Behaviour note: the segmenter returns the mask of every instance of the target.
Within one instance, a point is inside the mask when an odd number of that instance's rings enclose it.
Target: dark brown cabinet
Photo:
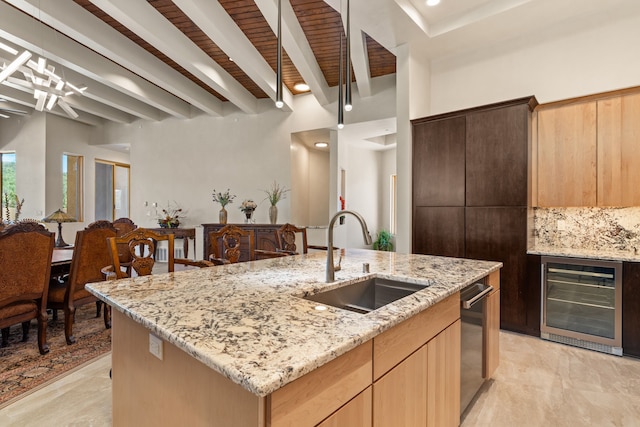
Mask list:
[[[501,274],[500,295],[501,328],[531,334],[539,333],[539,316],[532,315],[534,308],[539,312],[540,306],[539,291],[532,291],[528,275],[527,238],[528,165],[531,136],[531,114],[537,103],[534,96],[416,120],[412,121],[413,141],[413,252],[418,253],[499,261],[504,264]]]
[[[530,126],[530,108],[527,103],[513,106],[468,114],[466,118],[466,206],[527,206],[528,169],[526,165],[528,161]]]
[[[415,210],[414,221],[414,253],[456,257],[464,257],[465,251],[465,211],[464,207],[417,207]]]
[[[452,118],[417,124],[414,128],[414,164],[420,164],[419,168],[413,168],[414,182],[427,182],[431,185],[414,187],[414,203],[418,206],[465,206],[465,117],[454,117]]]
[[[622,340],[623,354],[632,356],[640,357],[640,263],[623,262],[622,285]]]

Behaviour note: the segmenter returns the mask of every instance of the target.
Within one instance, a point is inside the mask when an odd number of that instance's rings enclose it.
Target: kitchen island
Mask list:
[[[396,388],[428,375],[435,382],[440,373],[451,373],[437,381],[445,394],[437,398],[448,405],[444,410],[454,426],[459,393],[459,363],[459,290],[479,280],[497,281],[501,264],[494,262],[349,249],[345,251],[334,283],[324,283],[326,257],[324,252],[87,285],[88,290],[113,307],[113,425],[213,425],[236,426],[371,425],[372,411],[376,420],[381,419],[389,400],[380,395],[388,383],[391,396],[406,402],[408,396]],[[326,306],[324,310],[316,310],[318,304],[301,297],[359,281],[367,277],[380,277],[427,285],[424,289],[366,314]],[[436,335],[442,338],[441,350],[426,347],[428,341],[436,341]],[[409,381],[393,379],[393,373],[404,374]],[[371,273],[363,273],[363,263],[369,263]],[[424,375],[417,375],[412,367],[425,370]],[[425,394],[424,399],[434,400],[436,396]],[[162,360],[149,352],[158,353],[160,347]],[[161,339],[159,344],[150,334]]]

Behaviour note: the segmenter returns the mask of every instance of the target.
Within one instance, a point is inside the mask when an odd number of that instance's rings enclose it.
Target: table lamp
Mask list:
[[[66,247],[71,245],[65,243],[62,237],[62,222],[77,222],[76,218],[68,214],[60,209],[59,209],[43,219],[42,221],[48,223],[58,223],[58,234],[56,242],[54,247]]]

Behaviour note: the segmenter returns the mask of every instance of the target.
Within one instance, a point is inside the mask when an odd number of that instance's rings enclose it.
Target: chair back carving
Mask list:
[[[48,347],[46,343],[46,326],[47,320],[46,305],[52,255],[54,246],[54,234],[46,230],[42,225],[31,222],[9,225],[0,232],[0,279],[0,327],[2,331],[2,339],[4,345],[8,337],[9,327],[15,324],[27,322],[34,318],[38,319],[38,343],[40,354],[48,353]]]
[[[113,226],[116,230],[116,236],[122,236],[127,233],[137,228],[137,226],[130,218],[122,217],[124,218],[119,218],[113,221]]]
[[[131,269],[139,276],[151,275],[155,262],[155,253],[157,242],[162,241],[167,241],[168,246],[167,251],[168,253],[167,268],[170,273],[174,271],[174,234],[161,235],[149,229],[141,228],[137,228],[122,236],[109,238],[109,244],[111,251],[111,262],[117,278],[126,278],[133,274],[122,270],[123,266],[120,261],[127,253],[131,258]],[[124,248],[125,253],[122,253],[121,248]]]
[[[308,249],[306,228],[299,228],[292,224],[286,223],[276,231],[276,240],[280,250],[286,251],[292,253],[299,253],[299,250],[296,244],[296,236],[300,234],[302,245],[302,253],[307,253]]]
[[[227,225],[218,231],[209,233],[210,249],[210,260],[218,264],[229,263],[235,263],[240,260],[242,247],[242,242],[246,242],[244,247],[249,253],[249,260],[255,260],[255,239],[253,230],[245,230],[233,225]]]

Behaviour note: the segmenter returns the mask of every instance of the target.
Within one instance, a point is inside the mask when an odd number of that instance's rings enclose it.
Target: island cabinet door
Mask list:
[[[373,427],[393,427],[397,426],[412,427],[425,427],[427,423],[427,408],[426,404],[427,398],[427,358],[428,351],[427,347],[423,346],[376,382],[373,387]]]
[[[373,427],[454,427],[460,424],[460,321],[459,319],[426,344],[421,347],[374,383],[373,394]]]
[[[267,399],[268,421],[267,426],[272,427],[308,427],[317,426],[330,416],[338,411],[347,407],[352,400],[370,386],[372,382],[372,342],[369,341],[273,392]],[[346,414],[352,410],[356,411],[357,402],[338,417],[353,417],[355,414]],[[339,424],[347,426],[352,424]]]
[[[372,387],[370,386],[325,420],[316,426],[318,427],[371,427],[372,423]]]

